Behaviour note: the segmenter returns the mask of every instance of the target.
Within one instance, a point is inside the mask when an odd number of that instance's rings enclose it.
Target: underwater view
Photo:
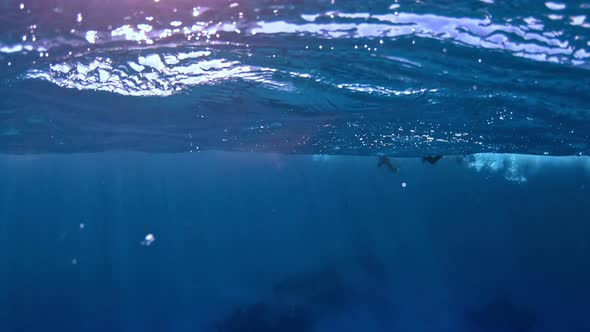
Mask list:
[[[590,1],[578,0],[47,0],[0,0],[0,332],[162,332],[590,332]]]

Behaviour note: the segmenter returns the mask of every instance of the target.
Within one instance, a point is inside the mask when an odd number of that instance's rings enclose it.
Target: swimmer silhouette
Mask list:
[[[394,165],[389,158],[385,156],[381,156],[379,159],[378,163],[378,167],[381,168],[382,166],[386,166],[391,172],[396,173],[398,172],[398,170],[397,166]]]
[[[422,158],[423,163],[424,162],[427,162],[432,165],[435,165],[439,160],[443,158],[443,156],[441,155],[438,155],[434,156],[427,156]]]

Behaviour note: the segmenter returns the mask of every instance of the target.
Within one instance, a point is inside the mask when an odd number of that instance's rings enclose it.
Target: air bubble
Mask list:
[[[141,243],[144,246],[150,246],[155,240],[155,236],[152,234],[150,233],[146,235],[144,239]]]

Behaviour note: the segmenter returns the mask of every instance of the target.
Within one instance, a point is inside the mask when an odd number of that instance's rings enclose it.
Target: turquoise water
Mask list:
[[[296,0],[216,1],[145,0],[101,1],[48,0],[0,1],[0,331],[95,331],[262,332],[403,331],[514,332],[590,331],[590,101],[590,1],[388,1]]]

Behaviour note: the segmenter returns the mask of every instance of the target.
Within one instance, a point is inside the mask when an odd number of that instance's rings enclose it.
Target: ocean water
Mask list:
[[[393,332],[404,331],[485,332],[588,332],[590,323],[590,1],[475,0],[243,0],[227,1],[213,0],[0,0],[0,332],[170,331],[175,332]]]

